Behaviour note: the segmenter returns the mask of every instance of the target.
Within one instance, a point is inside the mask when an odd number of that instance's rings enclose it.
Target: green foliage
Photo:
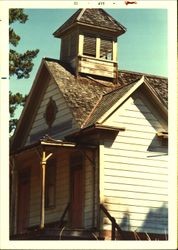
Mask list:
[[[16,127],[18,121],[19,120],[14,118],[15,112],[18,106],[24,106],[27,98],[27,95],[23,96],[23,95],[19,93],[14,94],[13,95],[11,91],[9,91],[9,101],[10,105],[9,108],[10,116],[11,120],[10,118],[9,128],[9,132],[13,131]]]
[[[21,23],[25,23],[28,19],[28,15],[25,14],[23,10],[24,9],[20,9],[16,8],[17,9],[10,9],[9,12],[9,24],[11,24],[15,22],[15,21],[19,21]]]
[[[29,78],[30,74],[31,70],[32,71],[34,64],[32,63],[32,59],[35,58],[39,51],[39,50],[30,51],[28,50],[24,53],[23,54],[19,53],[14,50],[11,49],[10,51],[9,58],[9,70],[10,76],[16,75],[18,79],[25,78]]]
[[[26,78],[30,78],[29,77],[34,65],[32,61],[37,55],[39,51],[38,49],[34,50],[28,50],[23,53],[19,53],[15,50],[14,49],[10,49],[9,54],[9,71],[10,77],[14,76],[18,79]],[[24,24],[28,19],[28,15],[25,14],[23,9],[10,9],[9,12],[9,25],[10,23],[9,32],[9,41],[10,45],[16,47],[21,39],[19,35],[15,33],[14,29],[11,27],[13,23],[18,21],[19,23]],[[23,96],[23,95],[19,93],[14,94],[13,95],[11,91],[9,94],[9,100],[10,106],[9,110],[10,114],[10,118],[9,132],[13,131],[16,127],[18,119],[14,119],[15,112],[19,106],[24,106],[27,96]]]
[[[10,49],[9,58],[9,72],[10,76],[15,76],[19,79],[24,78],[29,78],[31,72],[34,64],[33,65],[32,61],[37,55],[39,51],[38,49],[34,50],[27,50],[27,51],[23,53],[19,53],[12,49]],[[18,21],[23,24],[24,23],[28,20],[28,16],[24,13],[23,9],[10,9],[9,14],[9,23],[11,26],[14,22]],[[19,35],[17,35],[12,27],[9,27],[9,42],[12,46],[16,47],[21,39]]]

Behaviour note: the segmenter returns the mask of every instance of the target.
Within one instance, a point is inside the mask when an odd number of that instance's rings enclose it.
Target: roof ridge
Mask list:
[[[124,87],[128,87],[128,86],[137,82],[142,79],[143,76],[144,78],[144,75],[142,75],[142,77],[141,78],[134,81],[130,83],[120,86],[119,86],[112,90],[102,95],[105,96],[113,92],[123,89]]]
[[[127,29],[104,10],[101,8],[80,8],[68,19],[56,30],[53,34],[55,37],[60,38],[62,34],[68,30],[72,27],[78,25],[89,25],[96,28],[111,30],[116,33],[117,36],[121,35],[126,32]],[[98,20],[98,16],[102,16],[103,20]]]
[[[84,8],[80,10],[82,11],[79,13],[77,18],[76,19],[78,22],[86,10],[86,8]]]
[[[102,11],[107,15],[110,20],[111,21],[115,23],[123,28],[123,31],[124,29],[126,33],[127,30],[128,29],[124,26],[114,18],[107,12],[103,9],[101,8]]]
[[[53,32],[54,37],[55,35],[56,37],[59,31],[60,30],[61,30],[69,23],[70,23],[69,26],[73,24],[77,19],[79,15],[82,10],[81,8],[79,9],[73,13],[73,15],[68,18],[55,32]]]
[[[153,74],[140,72],[128,70],[124,70],[118,69],[118,72],[121,73],[128,73],[140,75],[145,75],[145,77],[152,77],[157,78],[168,79],[168,77],[164,76],[157,75]]]

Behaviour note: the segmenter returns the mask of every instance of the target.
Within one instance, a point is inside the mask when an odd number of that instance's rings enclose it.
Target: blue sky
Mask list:
[[[106,9],[106,11],[127,28],[127,32],[118,38],[119,51],[118,49],[118,58],[119,68],[121,69],[146,73],[163,76],[167,76],[168,74],[167,36],[168,32],[167,27],[167,9]],[[39,66],[42,58],[47,57],[59,59],[60,51],[60,40],[53,37],[53,32],[63,24],[77,9],[24,9],[24,11],[28,16],[28,21],[24,24],[17,23],[13,24],[16,33],[20,35],[21,39],[18,46],[15,49],[20,52],[22,52],[28,49],[41,49],[37,57],[34,61],[34,67],[29,79],[16,80],[15,76],[10,79],[10,89],[13,93],[18,92],[25,94],[28,94]]]

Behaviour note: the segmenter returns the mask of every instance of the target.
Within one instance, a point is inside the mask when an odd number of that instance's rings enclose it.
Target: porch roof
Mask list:
[[[62,147],[68,148],[72,148],[76,147],[76,143],[72,142],[65,141],[52,139],[52,138],[47,135],[38,141],[32,144],[24,146],[24,147],[18,149],[11,152],[11,155],[17,154],[25,151],[28,150],[35,148],[39,146]]]
[[[46,146],[62,148],[95,148],[95,145],[89,144],[79,145],[79,144],[73,141],[73,142],[65,140],[58,140],[54,139],[47,135],[46,134],[43,138],[32,144],[27,145],[10,152],[10,156],[21,153],[22,152],[36,148],[42,146],[40,147]]]

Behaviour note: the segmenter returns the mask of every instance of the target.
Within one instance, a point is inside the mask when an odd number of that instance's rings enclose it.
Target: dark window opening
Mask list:
[[[84,43],[83,54],[88,56],[95,57],[96,57],[96,37],[88,36],[84,36]]]
[[[107,38],[101,38],[100,43],[100,58],[106,59],[108,60],[112,60],[113,58],[113,47],[112,40],[111,40]]]
[[[46,170],[45,193],[45,206],[46,208],[50,208],[55,206],[55,198],[56,180],[56,160],[54,159],[49,159],[46,166]]]

